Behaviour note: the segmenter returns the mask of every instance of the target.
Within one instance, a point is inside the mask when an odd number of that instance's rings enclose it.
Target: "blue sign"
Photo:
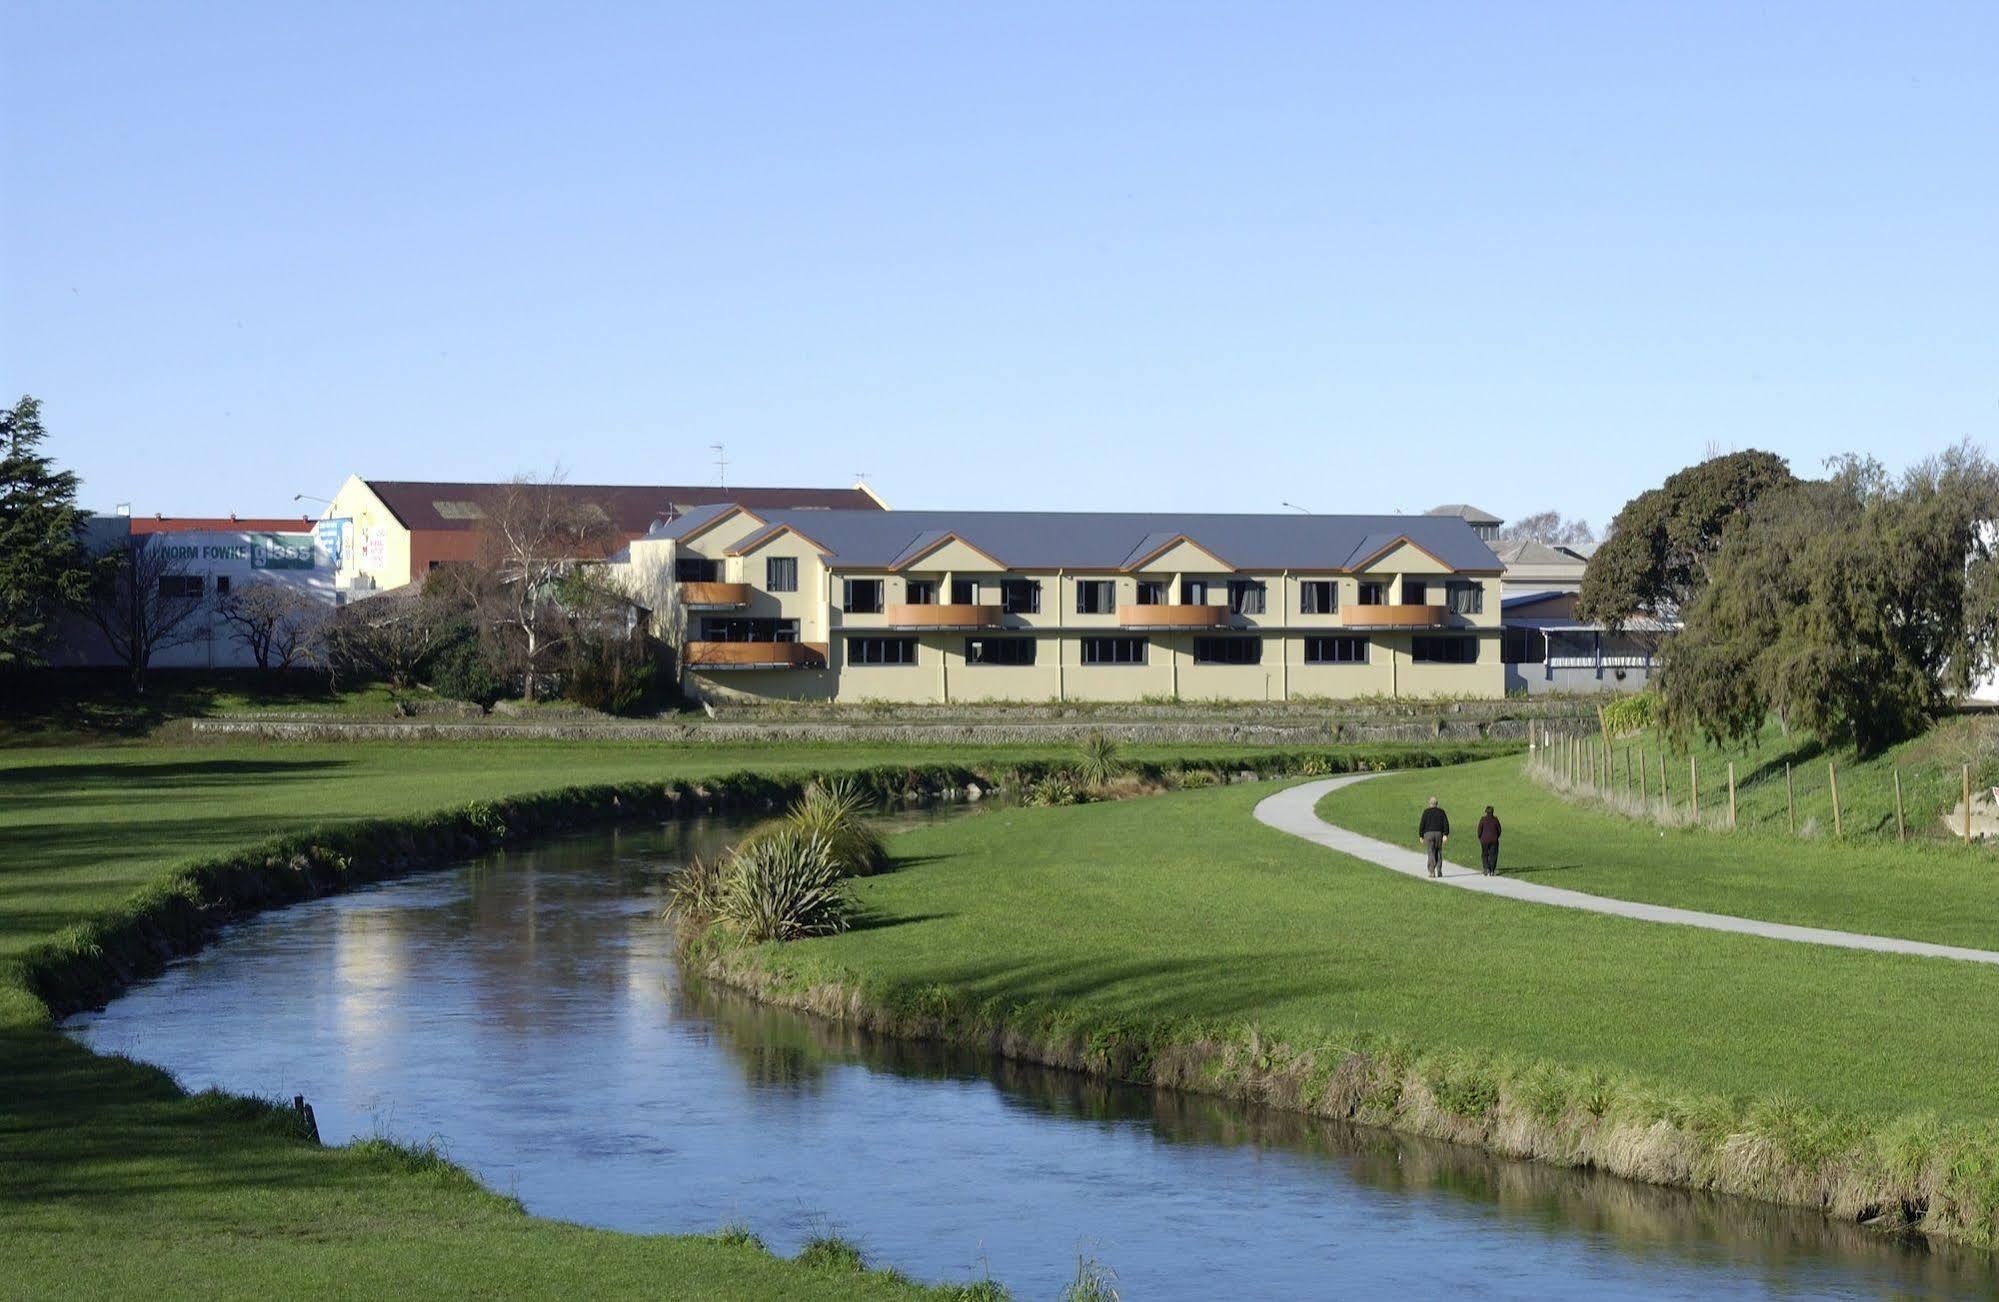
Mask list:
[[[332,518],[320,521],[316,526],[315,533],[319,548],[329,556],[331,568],[336,570],[340,568],[345,535],[352,522],[348,518]]]

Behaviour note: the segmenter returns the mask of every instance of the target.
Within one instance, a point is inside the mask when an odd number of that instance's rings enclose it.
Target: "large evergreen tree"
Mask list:
[[[1627,504],[1615,518],[1606,541],[1591,556],[1578,600],[1578,614],[1616,627],[1642,611],[1672,616],[1691,603],[1708,581],[1709,570],[1729,527],[1766,494],[1796,483],[1785,461],[1772,453],[1750,450],[1714,457],[1669,476],[1661,487],[1645,492]]]
[[[1729,533],[1713,559],[1708,583],[1685,611],[1685,629],[1667,645],[1661,683],[1668,725],[1683,737],[1698,731],[1718,741],[1750,739],[1770,714],[1867,753],[1917,733],[1991,669],[1999,642],[1999,558],[1994,555],[1994,524],[1999,521],[1999,469],[1968,443],[1913,467],[1896,481],[1871,459],[1843,458],[1829,479],[1796,485],[1768,496]]]
[[[40,663],[59,612],[88,598],[93,570],[81,539],[83,518],[75,503],[78,482],[75,473],[56,469],[54,461],[39,450],[46,436],[37,399],[25,395],[10,409],[0,411],[0,667],[9,668]]]

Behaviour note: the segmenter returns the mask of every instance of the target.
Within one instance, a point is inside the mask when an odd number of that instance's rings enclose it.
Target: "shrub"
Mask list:
[[[1123,772],[1126,766],[1121,754],[1121,748],[1118,741],[1094,729],[1086,736],[1081,744],[1077,772],[1082,781],[1093,786],[1107,785]]]
[[[429,668],[428,681],[432,689],[443,697],[475,703],[485,711],[506,694],[509,684],[502,670],[487,653],[476,632],[468,626],[433,657]]]
[[[669,904],[673,911],[691,922],[703,923],[714,918],[720,912],[726,874],[726,859],[704,859],[697,856],[690,859],[673,874],[667,884]]]
[[[841,885],[842,874],[826,841],[786,826],[746,840],[730,856],[720,891],[718,915],[748,941],[757,942],[833,934],[846,930],[853,909]]]
[[[658,658],[658,645],[645,636],[615,637],[591,634],[579,634],[571,643],[563,688],[565,696],[574,703],[609,715],[634,714],[654,701]]]
[[[866,876],[880,871],[888,864],[885,846],[866,816],[871,803],[858,781],[842,776],[814,783],[785,818],[785,824],[802,834],[823,840],[843,874]]]
[[[1031,806],[1050,807],[1071,806],[1088,802],[1088,795],[1068,773],[1053,773],[1028,783],[1022,794],[1022,803]]]
[[[1652,725],[1656,721],[1658,697],[1655,692],[1648,691],[1621,697],[1603,708],[1604,724],[1611,733],[1620,735],[1638,731]]]

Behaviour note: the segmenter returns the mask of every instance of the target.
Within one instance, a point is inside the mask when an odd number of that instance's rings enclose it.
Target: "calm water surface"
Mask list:
[[[664,875],[687,854],[717,850],[736,829],[717,821],[582,837],[259,917],[71,1028],[86,1044],[163,1065],[188,1086],[311,1100],[327,1143],[376,1134],[436,1144],[537,1214],[632,1231],[704,1232],[741,1221],[783,1253],[828,1228],[860,1242],[873,1261],[939,1280],[992,1274],[1022,1298],[1054,1297],[1085,1254],[1113,1269],[1126,1298],[1432,1296],[1571,1298],[1992,1297],[1999,1277],[1984,1254],[1927,1250],[1806,1215],[1490,1158],[1472,1151],[1210,1101],[1113,1086],[931,1047],[887,1043],[682,981],[660,916]]]

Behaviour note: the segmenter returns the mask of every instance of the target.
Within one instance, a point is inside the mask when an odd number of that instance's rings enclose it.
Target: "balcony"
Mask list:
[[[826,667],[827,645],[801,642],[691,641],[685,644],[683,655],[686,668],[713,671],[776,669],[822,669]]]
[[[889,604],[885,610],[887,628],[919,631],[989,629],[1002,627],[1002,611],[998,605],[984,604]]]
[[[1453,627],[1452,612],[1444,605],[1413,604],[1343,605],[1341,612],[1341,623],[1345,628],[1395,631],[1404,630],[1424,630]]]
[[[725,610],[742,608],[749,603],[751,594],[750,586],[745,583],[702,581],[690,581],[679,583],[679,592],[682,605],[688,610]]]
[[[1231,613],[1227,607],[1218,605],[1121,604],[1118,608],[1118,623],[1126,629],[1187,630],[1206,630],[1228,627]]]

